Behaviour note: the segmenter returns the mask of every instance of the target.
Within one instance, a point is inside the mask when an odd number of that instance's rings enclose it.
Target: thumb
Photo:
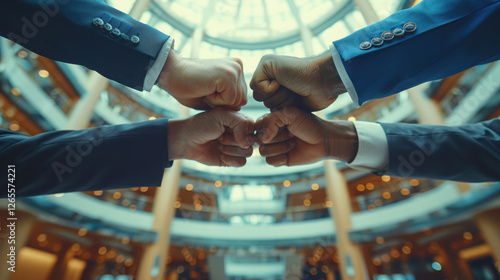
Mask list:
[[[250,87],[253,91],[253,96],[255,100],[259,101],[263,101],[271,96],[280,88],[281,84],[277,81],[276,76],[273,65],[274,56],[264,56],[257,67],[250,82]]]
[[[220,119],[223,125],[228,128],[232,131],[236,141],[238,145],[242,148],[248,148],[254,144],[254,137],[255,125],[253,121],[248,117],[242,114],[232,110],[222,109],[224,110],[220,110]]]

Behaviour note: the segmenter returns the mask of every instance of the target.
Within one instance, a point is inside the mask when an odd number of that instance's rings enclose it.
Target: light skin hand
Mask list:
[[[181,159],[191,159],[207,165],[224,166],[233,166],[237,167],[242,166],[246,163],[246,158],[251,156],[253,151],[252,145],[254,144],[254,132],[255,128],[254,123],[251,119],[233,110],[221,108],[217,108],[188,118],[180,120],[170,120],[168,124],[168,152],[170,160]]]
[[[326,121],[319,118],[312,114],[295,107],[287,107],[268,114],[256,122],[257,138],[257,142],[260,146],[259,151],[262,156],[266,157],[266,162],[271,165],[276,166],[292,166],[313,163],[326,158],[338,159],[343,161],[350,162],[354,159],[357,153],[357,147],[358,139],[356,130],[352,122],[346,121]]]
[[[201,110],[205,110],[219,106],[230,108],[234,110],[238,110],[247,103],[247,86],[244,78],[242,60],[235,58],[211,59],[187,59],[181,57],[172,49],[160,74],[157,85],[168,92],[182,104],[188,107]]]
[[[323,109],[327,107],[335,101],[338,96],[347,91],[341,80],[336,69],[330,52],[326,52],[316,57],[301,58],[273,55],[267,55],[262,58],[250,82],[250,86],[253,91],[254,100],[263,101],[265,106],[269,108],[281,108],[292,105],[299,107],[307,111],[315,111]]]

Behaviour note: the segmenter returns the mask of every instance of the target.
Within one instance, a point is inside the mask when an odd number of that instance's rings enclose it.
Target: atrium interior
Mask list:
[[[18,217],[16,244],[20,249],[17,258],[17,272],[9,274],[4,259],[8,246],[6,239],[7,201],[0,198],[0,249],[0,279],[11,280],[147,280],[151,279],[188,280],[212,279],[216,280],[373,279],[377,280],[452,279],[500,279],[500,183],[470,183],[414,178],[400,178],[352,169],[344,163],[331,160],[293,167],[271,167],[255,148],[245,167],[240,168],[207,166],[190,160],[176,160],[174,166],[166,170],[162,186],[60,194],[19,198],[16,209]],[[184,57],[197,58],[239,57],[243,62],[245,79],[249,83],[262,55],[271,54],[308,57],[328,51],[332,42],[370,24],[416,4],[414,0],[105,0],[108,4],[173,37],[176,51]],[[177,118],[200,113],[182,106],[170,95],[157,86],[150,92],[140,92],[103,77],[81,66],[55,61],[37,54],[0,37],[0,128],[32,135],[59,129],[73,129],[139,122],[163,118]],[[478,122],[500,117],[500,65],[496,62],[478,66],[444,79],[430,82],[389,97],[372,101],[358,108],[347,93],[319,114],[327,119],[454,125]],[[252,90],[248,87],[248,103],[240,111],[255,120],[270,110],[252,98]]]

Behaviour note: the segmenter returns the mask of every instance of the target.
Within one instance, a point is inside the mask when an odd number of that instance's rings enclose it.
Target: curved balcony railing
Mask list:
[[[499,185],[481,186],[466,193],[461,193],[453,182],[447,182],[431,190],[406,200],[370,211],[354,212],[351,217],[352,229],[350,233],[351,239],[355,242],[373,241],[377,236],[387,237],[413,232],[435,227],[465,219],[472,213],[497,206],[500,200],[500,190]],[[234,225],[226,223],[201,221],[179,218],[173,220],[171,230],[171,237],[176,242],[185,242],[207,246],[224,246],[266,244],[277,246],[296,245],[299,240],[305,244],[312,244],[322,242],[327,245],[335,242],[335,227],[330,217],[291,223],[282,223],[256,226],[252,225]],[[150,231],[153,223],[153,215],[147,212],[139,211],[130,211],[122,207],[102,202],[96,199],[80,193],[70,193],[62,197],[50,196],[28,198],[27,202],[33,207],[43,208],[47,211],[61,211],[61,217],[65,217],[65,212],[78,213],[79,217],[105,224],[109,227],[128,228],[137,231]]]

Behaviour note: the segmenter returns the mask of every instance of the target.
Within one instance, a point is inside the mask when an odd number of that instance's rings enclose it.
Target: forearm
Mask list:
[[[500,58],[500,51],[497,47],[500,43],[500,38],[489,36],[495,32],[499,22],[500,2],[491,0],[485,1],[468,0],[454,1],[440,1],[424,0],[413,8],[401,11],[381,21],[360,30],[340,40],[333,42],[340,55],[340,62],[335,64],[344,67],[353,86],[348,92],[356,92],[360,104],[368,100],[379,98],[405,90],[421,83],[446,77],[476,65],[494,61]],[[416,22],[417,29],[387,41],[383,41],[382,45],[376,46],[370,43],[370,47],[365,49],[360,48],[363,42],[370,42],[375,37],[381,37],[383,32],[392,31],[396,28],[402,29],[407,22]]]
[[[381,124],[386,133],[389,145],[389,166],[386,174],[401,177],[408,177],[427,178],[474,182],[493,181],[500,181],[500,175],[499,168],[500,164],[500,119],[495,119],[487,122],[454,127],[405,124]]]
[[[161,119],[142,123],[110,126],[106,126],[78,131],[57,131],[44,133],[33,137],[22,135],[4,134],[0,135],[0,161],[5,165],[16,165],[16,196],[30,196],[63,192],[84,191],[147,186],[160,186],[164,168],[170,166],[167,151],[167,119]],[[0,196],[6,196],[3,191]]]
[[[74,0],[70,1],[39,1],[17,0],[4,5],[9,7],[2,9],[0,20],[0,35],[10,39],[37,53],[52,59],[81,65],[96,71],[109,78],[131,87],[142,90],[148,70],[154,65],[160,51],[169,37],[161,32],[147,25],[141,23],[129,16],[99,1]],[[120,33],[119,37],[102,27],[96,26],[93,21],[98,17],[105,23],[109,24],[112,31]],[[138,42],[131,39],[134,35],[138,38]]]

